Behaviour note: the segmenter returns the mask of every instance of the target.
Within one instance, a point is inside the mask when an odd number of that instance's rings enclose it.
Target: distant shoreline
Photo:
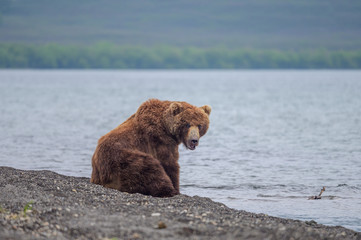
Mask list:
[[[50,171],[27,171],[6,167],[0,167],[0,226],[0,239],[72,239],[76,238],[93,239],[109,238],[128,239],[187,239],[191,238],[204,239],[323,239],[361,239],[361,233],[350,230],[343,227],[333,227],[321,225],[313,221],[308,222],[272,217],[262,214],[257,214],[231,209],[220,203],[214,202],[207,198],[179,195],[172,198],[155,198],[138,194],[128,194],[89,183],[89,178],[64,176]]]
[[[347,50],[334,50],[319,48],[314,49],[294,50],[266,49],[242,48],[210,47],[211,48],[189,47],[163,46],[146,47],[144,46],[125,46],[102,42],[91,45],[68,45],[52,43],[44,45],[19,43],[0,43],[0,69],[22,68],[39,69],[361,69],[361,49]]]

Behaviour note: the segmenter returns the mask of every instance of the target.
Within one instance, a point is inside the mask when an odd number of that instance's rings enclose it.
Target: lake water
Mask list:
[[[208,104],[212,106],[210,130],[201,140],[198,149],[191,152],[180,145],[181,192],[190,195],[205,196],[234,208],[281,217],[304,220],[314,220],[325,225],[341,225],[361,232],[361,71],[166,71],[104,71],[92,70],[76,71],[0,70],[0,165],[24,169],[46,169],[67,175],[91,177],[91,157],[100,137],[114,128],[135,112],[140,104],[149,98],[157,98],[165,100],[182,100],[198,106]],[[321,200],[307,200],[309,196],[318,194],[324,185],[326,189]]]

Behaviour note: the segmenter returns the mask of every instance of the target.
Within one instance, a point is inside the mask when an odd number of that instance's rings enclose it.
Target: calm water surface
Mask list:
[[[190,151],[180,146],[181,192],[185,194],[205,196],[234,208],[276,216],[304,220],[314,220],[325,225],[341,225],[361,232],[361,71],[55,71],[1,70],[0,78],[0,165],[24,169],[48,169],[67,175],[91,177],[91,160],[98,138],[118,125],[135,112],[140,104],[149,98],[186,101],[199,106],[208,104],[212,106],[210,131],[202,138],[197,151]],[[326,187],[322,200],[315,201],[307,200],[309,196],[318,194],[322,186]]]

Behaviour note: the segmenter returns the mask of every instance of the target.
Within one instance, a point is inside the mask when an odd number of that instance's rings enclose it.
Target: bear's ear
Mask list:
[[[181,111],[182,113],[182,109],[183,109],[181,104],[176,102],[175,102],[171,103],[171,104],[169,108],[171,112],[174,115],[172,116],[178,115]]]
[[[205,105],[201,107],[200,108],[208,115],[210,115],[211,111],[211,107],[209,105]]]

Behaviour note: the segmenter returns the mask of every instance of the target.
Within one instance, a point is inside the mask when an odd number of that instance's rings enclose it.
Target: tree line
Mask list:
[[[231,49],[223,47],[204,48],[186,47],[160,46],[151,47],[137,46],[121,46],[108,43],[101,43],[84,46],[53,44],[41,45],[6,43],[0,43],[0,68],[42,68],[46,69],[55,68],[61,68],[82,69],[91,68],[114,69],[357,69],[361,68],[361,50],[333,50],[319,49],[298,51],[280,50],[256,49]]]

